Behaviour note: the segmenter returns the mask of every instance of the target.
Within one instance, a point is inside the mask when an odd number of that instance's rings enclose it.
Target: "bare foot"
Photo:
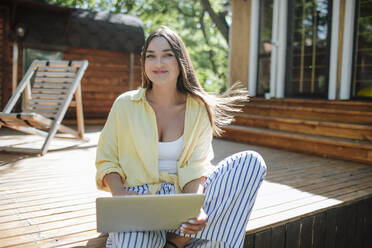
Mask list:
[[[167,244],[163,247],[166,248],[175,248],[174,245],[178,246],[176,247],[179,248],[183,248],[184,246],[191,238],[189,237],[178,236],[178,235],[171,233],[167,233],[167,240],[173,243],[175,245],[169,244]]]

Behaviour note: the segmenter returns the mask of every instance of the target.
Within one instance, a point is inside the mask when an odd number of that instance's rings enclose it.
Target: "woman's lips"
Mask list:
[[[155,74],[162,74],[168,72],[164,70],[157,70],[152,72]]]

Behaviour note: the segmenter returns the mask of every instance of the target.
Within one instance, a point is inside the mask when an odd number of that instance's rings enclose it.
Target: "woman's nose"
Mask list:
[[[161,56],[160,56],[156,58],[156,64],[159,65],[163,64],[163,61]]]

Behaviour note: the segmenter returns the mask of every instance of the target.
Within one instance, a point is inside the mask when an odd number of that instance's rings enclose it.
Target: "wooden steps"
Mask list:
[[[368,101],[338,101],[322,100],[300,99],[287,99],[289,98],[281,99],[277,99],[273,98],[268,100],[263,98],[251,98],[249,102],[256,104],[256,105],[260,104],[264,105],[297,106],[316,108],[326,108],[346,110],[350,110],[363,111],[372,112],[372,102]]]
[[[248,104],[242,109],[246,113],[269,116],[284,117],[294,118],[301,119],[309,120],[330,121],[345,123],[367,124],[372,125],[372,112],[363,111],[347,110],[324,108],[315,108],[298,106],[284,106],[268,105]]]
[[[243,108],[243,112],[236,115],[235,122],[231,125],[225,128],[225,132],[222,137],[226,139],[260,145],[273,147],[300,152],[364,163],[372,164],[372,102],[336,101],[314,100],[284,99],[275,99],[267,100],[260,98],[255,98]]]
[[[237,116],[234,124],[237,125],[249,126],[266,128],[270,129],[277,130],[289,131],[299,133],[315,135],[336,137],[343,138],[372,141],[372,125],[365,125],[333,122],[308,120],[304,120],[292,118],[277,117],[256,115],[252,114],[244,114],[244,113]]]

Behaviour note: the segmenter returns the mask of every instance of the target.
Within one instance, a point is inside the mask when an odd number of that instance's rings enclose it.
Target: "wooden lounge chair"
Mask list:
[[[15,94],[12,96],[2,112],[0,112],[0,124],[5,126],[25,133],[42,135],[46,137],[41,149],[23,149],[11,147],[0,147],[0,150],[14,152],[37,153],[43,155],[48,151],[48,148],[52,140],[58,132],[71,134],[78,139],[83,139],[84,131],[84,124],[80,82],[88,65],[88,61],[49,61],[35,60],[28,69],[22,80],[16,90]],[[76,106],[77,126],[77,131],[61,124],[64,117],[69,106]],[[22,112],[18,113],[10,113],[22,95],[23,92],[22,107]],[[76,101],[72,101],[74,95]]]

